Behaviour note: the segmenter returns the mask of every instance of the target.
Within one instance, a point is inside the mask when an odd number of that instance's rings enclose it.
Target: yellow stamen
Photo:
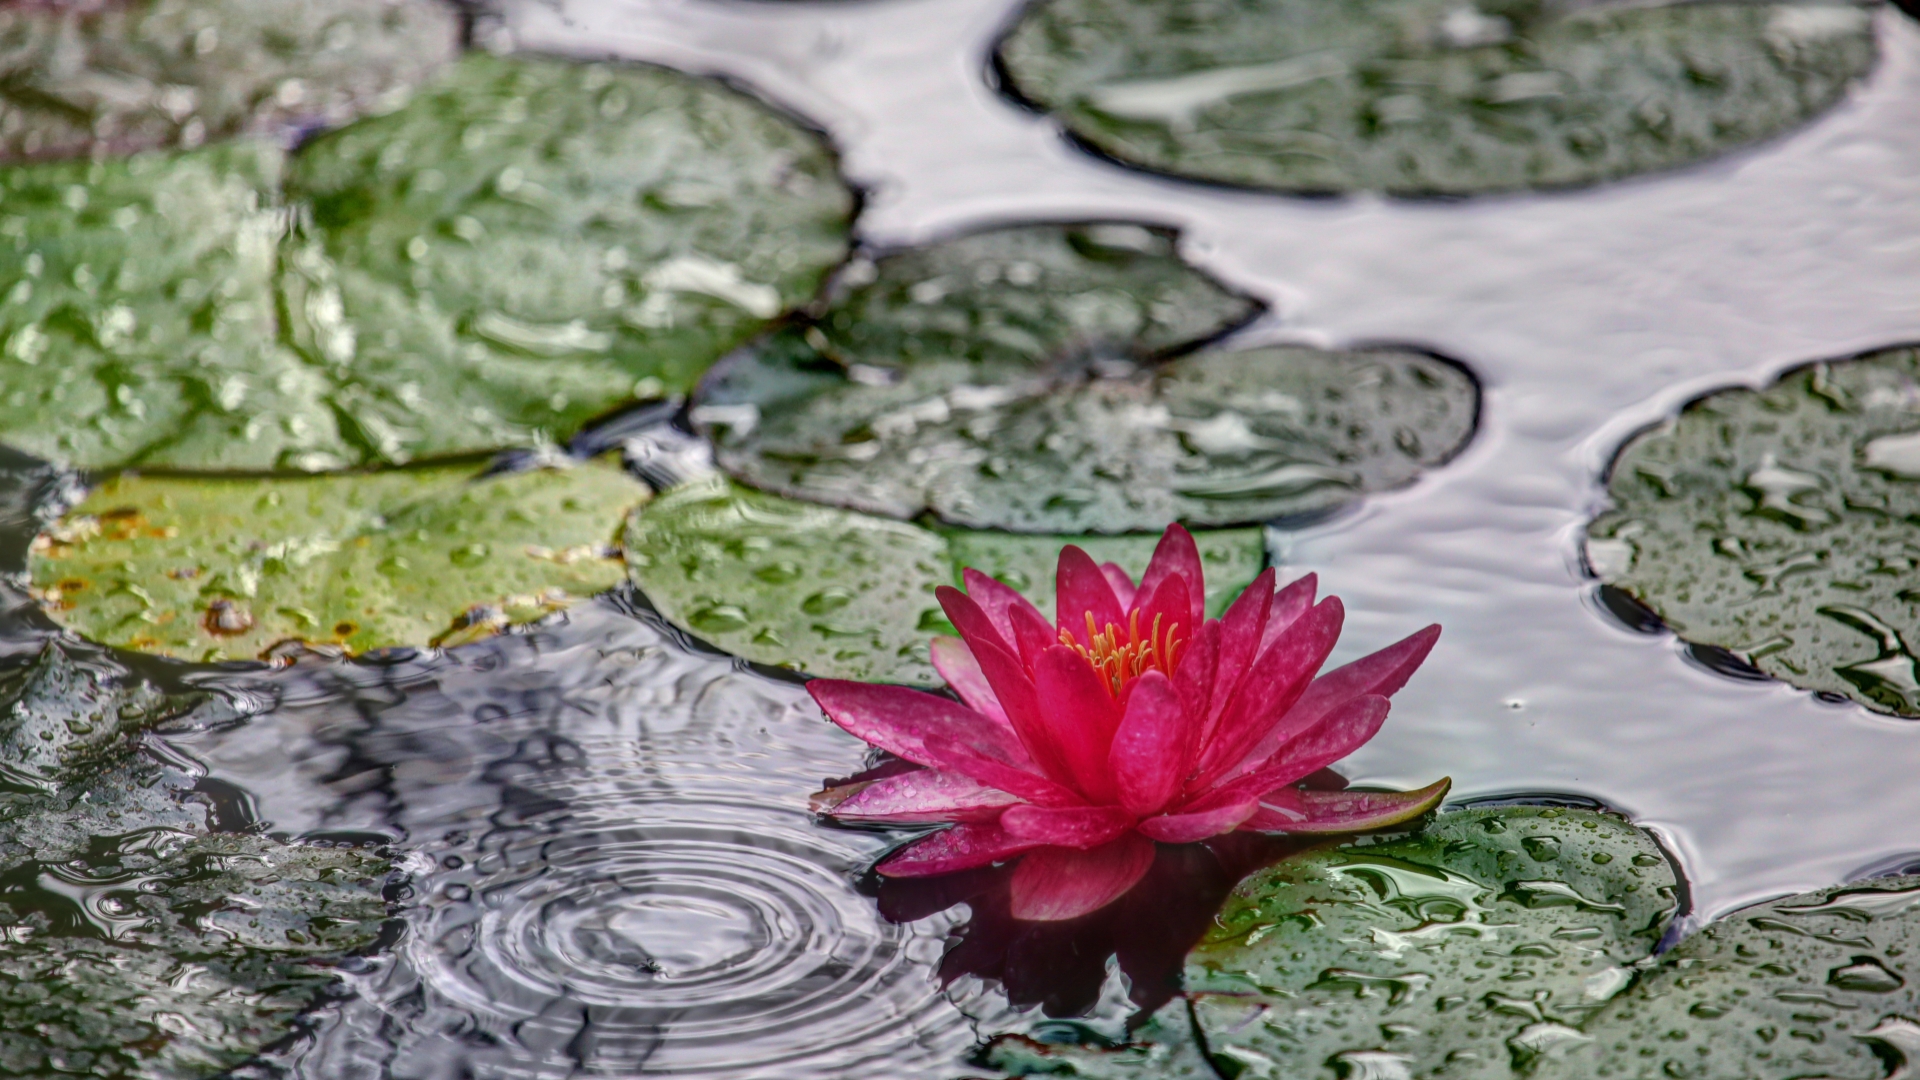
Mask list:
[[[1117,698],[1128,683],[1151,670],[1158,670],[1170,677],[1174,671],[1178,650],[1185,642],[1176,636],[1181,624],[1173,623],[1162,630],[1163,615],[1157,613],[1147,635],[1143,638],[1140,631],[1138,610],[1132,612],[1125,630],[1110,622],[1101,630],[1091,610],[1085,613],[1087,644],[1082,645],[1072,631],[1061,630],[1059,641],[1074,649],[1086,659]]]

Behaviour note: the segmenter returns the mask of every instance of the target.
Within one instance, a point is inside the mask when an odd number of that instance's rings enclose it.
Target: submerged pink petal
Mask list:
[[[1088,851],[1049,847],[1030,852],[1015,869],[1010,884],[1012,916],[1017,919],[1032,921],[1056,921],[1074,918],[1099,910],[1128,892],[1150,869],[1156,856],[1153,842],[1131,832],[1110,843]]]
[[[925,741],[929,736],[939,736],[1018,766],[1030,764],[1030,756],[1010,730],[964,705],[941,696],[909,688],[830,679],[813,679],[806,685],[809,692],[832,721],[859,739],[921,765],[939,764],[926,750]]]
[[[1109,803],[1116,797],[1108,762],[1108,750],[1120,720],[1119,709],[1104,681],[1077,651],[1063,645],[1055,645],[1040,654],[1034,670],[1036,692],[1044,706],[1042,719],[1071,774],[1072,784],[1094,803]]]
[[[1086,849],[1106,843],[1132,827],[1134,817],[1117,807],[1108,806],[1096,807],[1050,808],[1020,805],[1010,808],[1000,818],[1001,827],[1013,836],[1034,839],[1049,845],[1079,849]]]
[[[1197,546],[1188,531],[1175,523],[1165,530],[1138,585],[1138,597],[1152,597],[1163,581],[1170,577],[1182,578],[1186,585],[1190,608],[1179,621],[1190,630],[1200,625],[1204,617],[1204,574]]]
[[[1083,549],[1069,544],[1060,552],[1056,574],[1056,641],[1059,631],[1071,632],[1085,644],[1087,620],[1090,615],[1097,632],[1109,625],[1123,626],[1127,623],[1124,612],[1105,573]]]
[[[1134,603],[1137,587],[1131,576],[1118,564],[1112,562],[1102,563],[1100,567],[1121,607],[1126,610],[1130,610]]]
[[[1450,789],[1450,777],[1409,792],[1323,792],[1288,789],[1289,797],[1276,792],[1263,797],[1260,810],[1241,827],[1248,830],[1300,834],[1329,834],[1365,831],[1401,824],[1419,817],[1439,805]]]
[[[1295,706],[1338,639],[1345,612],[1337,597],[1330,597],[1297,620],[1255,661],[1233,702],[1223,714],[1211,734],[1198,766],[1200,783],[1205,784],[1239,762]]]
[[[1178,793],[1190,754],[1188,743],[1195,732],[1187,722],[1187,714],[1171,680],[1154,670],[1137,680],[1107,755],[1120,805],[1136,817],[1158,812]]]
[[[996,820],[1006,807],[1021,801],[1013,795],[954,772],[926,769],[874,781],[833,808],[830,815],[841,820],[901,824]]]
[[[1009,836],[997,823],[971,823],[957,825],[931,834],[890,854],[874,867],[880,875],[890,877],[917,877],[938,875],[987,865],[1040,846],[1037,842]]]
[[[1016,644],[1013,628],[1013,611],[1024,610],[1038,617],[1041,613],[1026,598],[1010,587],[972,568],[962,570],[962,580],[967,592],[982,609],[1009,647]]]
[[[1256,797],[1249,797],[1238,802],[1201,811],[1154,816],[1142,820],[1137,827],[1142,834],[1165,843],[1191,843],[1233,831],[1238,828],[1260,808]]]
[[[933,639],[930,652],[933,666],[950,688],[956,692],[967,705],[988,718],[1011,729],[1011,724],[972,652],[964,640],[956,637],[938,636]]]

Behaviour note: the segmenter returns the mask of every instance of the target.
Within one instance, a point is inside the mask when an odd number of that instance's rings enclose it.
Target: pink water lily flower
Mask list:
[[[841,821],[952,824],[889,855],[876,869],[891,877],[937,875],[1021,857],[1012,877],[1013,914],[1027,920],[1066,919],[1096,910],[1125,893],[1154,863],[1155,843],[1191,843],[1237,830],[1285,833],[1342,833],[1388,826],[1423,814],[1445,797],[1449,779],[1406,793],[1309,791],[1295,783],[1353,752],[1379,731],[1393,695],[1423,661],[1440,633],[1432,625],[1370,656],[1315,677],[1339,637],[1344,611],[1337,597],[1316,602],[1312,575],[1276,592],[1271,568],[1259,576],[1219,619],[1205,619],[1202,563],[1191,535],[1178,525],[1167,528],[1140,582],[1070,545],[1061,552],[1057,573],[1057,619],[1051,622],[1013,589],[969,568],[964,591],[943,586],[937,598],[961,637],[934,640],[932,663],[961,700],[903,687],[817,678],[807,688],[826,714],[849,733],[923,768],[828,793],[822,805]]]

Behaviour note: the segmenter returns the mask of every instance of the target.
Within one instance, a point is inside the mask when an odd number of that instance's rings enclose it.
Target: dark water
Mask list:
[[[1850,103],[1789,139],[1699,168],[1580,193],[1441,204],[1289,200],[1153,180],[1076,155],[1046,123],[995,97],[983,79],[985,47],[1012,9],[1007,0],[879,0],[810,4],[706,0],[583,0],[519,5],[484,33],[500,44],[647,59],[731,75],[827,126],[870,195],[867,237],[905,243],[985,221],[1108,214],[1183,225],[1192,256],[1277,308],[1246,340],[1410,341],[1464,359],[1487,386],[1483,430],[1461,458],[1405,491],[1303,532],[1272,534],[1272,555],[1290,574],[1314,570],[1351,612],[1338,662],[1438,620],[1447,633],[1378,740],[1340,766],[1353,781],[1404,786],[1451,773],[1461,798],[1551,790],[1617,807],[1659,832],[1684,863],[1697,918],[1912,860],[1920,847],[1920,725],[1825,703],[1778,684],[1734,681],[1687,659],[1671,636],[1638,632],[1605,611],[1584,571],[1580,528],[1601,502],[1600,471],[1621,439],[1707,388],[1757,382],[1798,361],[1920,338],[1920,26],[1883,10],[1878,72]],[[964,967],[944,990],[935,975],[949,932],[969,915],[922,898],[882,913],[862,872],[890,837],[814,824],[805,794],[864,766],[864,748],[821,721],[798,686],[691,647],[647,614],[643,599],[614,595],[537,630],[442,654],[302,665],[276,672],[167,672],[212,688],[253,719],[173,733],[168,744],[228,787],[227,813],[275,832],[370,834],[404,842],[413,879],[400,946],[351,976],[350,999],[270,1065],[326,1078],[611,1075],[952,1078],[977,1039],[1015,1025],[1004,990]],[[28,652],[45,630],[30,619],[0,626],[0,652]],[[1126,1007],[1113,977],[1088,1024],[1109,1030]]]

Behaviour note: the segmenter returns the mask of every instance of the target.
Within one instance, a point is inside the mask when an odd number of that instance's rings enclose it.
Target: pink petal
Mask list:
[[[1131,576],[1115,562],[1102,563],[1100,569],[1110,585],[1117,600],[1122,608],[1130,610],[1133,605],[1137,589],[1136,585]]]
[[[1221,625],[1216,619],[1202,625],[1200,632],[1189,641],[1179,657],[1174,677],[1174,687],[1180,698],[1183,710],[1201,726],[1189,749],[1190,755],[1196,754],[1205,737],[1205,720],[1216,682],[1220,647]],[[1182,774],[1191,772],[1193,761],[1188,760]]]
[[[1241,827],[1248,830],[1302,834],[1323,834],[1367,831],[1404,823],[1427,813],[1442,801],[1450,789],[1450,778],[1445,778],[1426,787],[1408,792],[1322,792],[1281,789],[1293,793],[1290,798],[1275,799],[1276,792],[1263,799],[1260,811]],[[1272,810],[1268,804],[1287,804]]]
[[[1377,733],[1391,706],[1386,698],[1372,695],[1350,701],[1322,721],[1315,729],[1286,744],[1266,762],[1199,795],[1181,808],[1188,813],[1246,801],[1306,776],[1349,754]]]
[[[926,823],[995,820],[1006,807],[1019,803],[1014,795],[982,784],[972,778],[957,773],[935,770],[920,770],[872,782],[832,809],[831,816],[842,820],[883,823]]]
[[[1262,653],[1289,626],[1302,615],[1314,607],[1317,593],[1317,574],[1310,573],[1284,587],[1275,595],[1261,646]]]
[[[1074,791],[1045,777],[938,736],[929,736],[925,741],[926,752],[942,771],[956,772],[1025,800],[1046,806],[1067,806],[1084,805],[1085,801]]]
[[[1096,632],[1104,631],[1109,624],[1125,626],[1126,618],[1113,589],[1102,569],[1080,547],[1069,545],[1060,550],[1056,575],[1056,642],[1061,631],[1071,633],[1089,647],[1087,626],[1088,616],[1092,619]]]
[[[1141,833],[1161,842],[1178,844],[1195,842],[1233,831],[1238,828],[1260,808],[1257,798],[1249,798],[1233,804],[1212,808],[1204,811],[1164,815],[1143,819],[1137,827]]]
[[[1032,605],[1010,609],[1009,615],[1014,631],[1014,639],[1021,662],[1031,668],[1044,650],[1059,645],[1059,634],[1055,627],[1044,619]]]
[[[982,608],[1009,646],[1015,642],[1012,617],[1014,611],[1023,609],[1038,617],[1040,613],[1026,598],[1010,587],[972,568],[962,570],[962,580],[968,592]]]
[[[990,864],[1039,846],[1036,842],[1010,836],[995,823],[973,823],[958,825],[933,833],[894,852],[876,866],[877,873],[887,877],[923,877],[960,871]]]
[[[823,711],[841,728],[866,742],[921,765],[938,765],[924,743],[929,736],[938,736],[1019,767],[1032,765],[1030,756],[1010,730],[962,704],[934,694],[908,688],[830,679],[813,679],[806,687]]]
[[[1055,645],[1040,654],[1034,670],[1036,691],[1050,739],[1070,771],[1073,785],[1095,804],[1111,804],[1116,796],[1108,765],[1108,751],[1120,720],[1120,711],[1103,679],[1079,653],[1065,645]]]
[[[1152,597],[1163,581],[1171,576],[1185,580],[1191,610],[1183,614],[1179,621],[1191,631],[1204,621],[1204,574],[1197,547],[1188,531],[1176,523],[1166,529],[1139,583],[1138,596]],[[1143,627],[1149,624],[1143,619]]]
[[[1252,662],[1260,653],[1273,601],[1274,570],[1267,568],[1235,600],[1220,620],[1220,646],[1215,678],[1218,689],[1214,697],[1214,707],[1203,713],[1197,713],[1203,724],[1202,742],[1209,740],[1220,716],[1238,691]]]
[[[1153,842],[1131,832],[1109,844],[1085,852],[1059,848],[1043,848],[1028,854],[1016,867],[1011,880],[1011,913],[1015,919],[1031,921],[1060,921],[1097,911],[1126,894],[1153,866],[1156,852]]]
[[[1129,616],[1129,629],[1137,617],[1138,633],[1144,637],[1160,640],[1175,639],[1190,640],[1200,629],[1202,622],[1191,621],[1188,613],[1190,609],[1188,583],[1183,577],[1170,577],[1163,579],[1150,593],[1143,588],[1139,595],[1143,598]]]
[[[1042,719],[1040,706],[1031,677],[1025,665],[1018,661],[988,623],[985,615],[973,601],[960,591],[944,586],[935,592],[948,616],[959,628],[989,687],[1029,757],[1043,774],[1063,783],[1071,782],[1071,774]]]
[[[1441,632],[1439,625],[1431,625],[1388,647],[1322,675],[1313,682],[1285,717],[1284,723],[1276,725],[1243,757],[1243,762],[1236,771],[1244,771],[1249,764],[1267,760],[1285,739],[1321,722],[1329,712],[1358,697],[1369,695],[1390,696],[1403,686],[1428,655]]]
[[[1010,808],[1000,818],[1001,827],[1011,836],[1035,840],[1048,845],[1079,849],[1088,849],[1108,842],[1129,829],[1134,821],[1134,816],[1117,807],[1046,808],[1022,805]]]
[[[1109,751],[1109,765],[1121,806],[1136,817],[1158,812],[1179,792],[1190,750],[1187,744],[1196,732],[1171,681],[1158,671],[1148,671],[1135,684]]]
[[[1200,784],[1209,783],[1240,761],[1293,708],[1336,643],[1345,612],[1337,597],[1329,597],[1292,624],[1255,662],[1226,711],[1221,716],[1200,756],[1198,768]]]
[[[933,666],[950,688],[954,690],[968,706],[995,722],[1012,727],[1006,715],[971,650],[963,639],[939,635],[932,640],[931,657]]]
[[[1003,629],[978,602],[966,593],[949,586],[941,586],[935,589],[935,597],[947,617],[971,648],[989,644],[1011,653],[1013,640],[1010,623]]]

